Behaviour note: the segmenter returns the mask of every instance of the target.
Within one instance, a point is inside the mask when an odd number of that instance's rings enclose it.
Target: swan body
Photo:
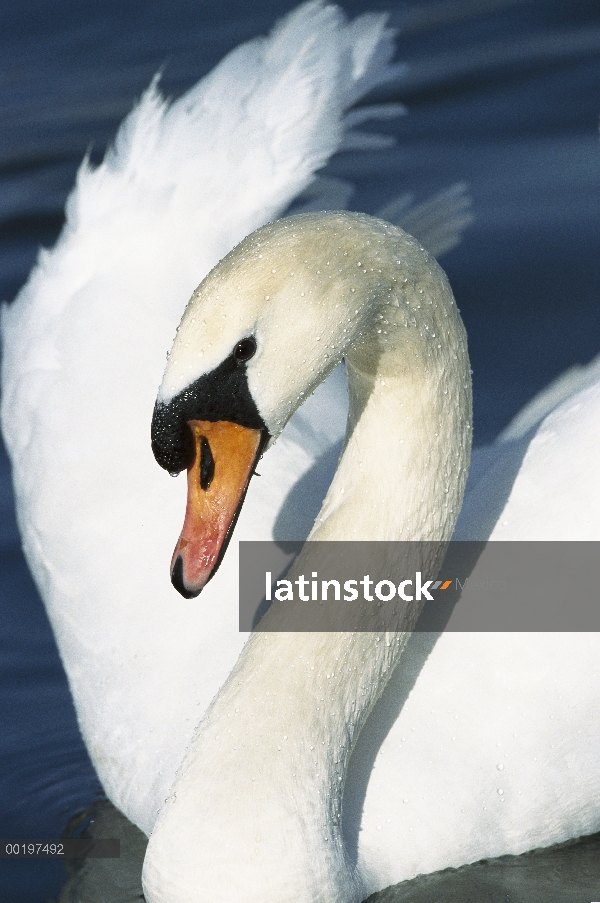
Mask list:
[[[598,829],[596,764],[600,731],[595,717],[598,638],[594,635],[426,635],[399,636],[386,647],[378,635],[291,635],[266,632],[253,635],[199,727],[151,837],[144,868],[144,891],[149,901],[246,898],[270,893],[286,899],[360,899],[367,893],[417,873],[544,844]],[[441,467],[460,494],[469,416],[459,391],[468,389],[468,364],[460,335],[448,330],[442,284],[432,285],[431,266],[391,229],[360,216],[341,215],[285,219],[252,235],[219,265],[194,294],[183,318],[159,394],[159,405],[189,391],[203,371],[215,371],[241,336],[255,335],[259,351],[248,365],[248,384],[272,436],[277,434],[311,385],[345,353],[350,407],[344,452],[309,539],[353,539],[359,521],[363,539],[426,538],[450,536],[455,519]],[[498,494],[509,494],[503,518],[525,490],[542,496],[546,475],[536,458],[539,446],[556,455],[567,442],[576,416],[594,445],[600,386],[588,372],[585,386],[529,427],[529,450],[512,493],[497,478]],[[405,320],[394,321],[388,283],[397,266],[423,348],[416,355]],[[387,353],[408,369],[396,371],[368,342],[378,342],[381,310],[390,335],[402,335]],[[446,392],[457,418],[450,424],[423,383],[425,375]],[[403,649],[402,661],[361,736],[360,728]],[[391,497],[387,489],[396,477],[384,469],[388,460],[403,473],[418,472],[413,486],[409,474]],[[376,275],[374,283],[360,286],[348,259]],[[379,240],[391,243],[392,256],[368,260]],[[345,838],[340,833],[342,801],[338,782],[349,768],[344,804]],[[361,364],[372,368],[368,385],[352,349],[358,335]],[[463,530],[480,531],[473,492],[471,520]],[[424,408],[403,410],[407,399],[425,399]],[[325,698],[329,701],[321,717],[311,707]],[[430,304],[441,308],[435,324],[429,320]],[[441,370],[430,352],[443,346]],[[370,484],[372,460],[378,461],[375,485]],[[572,781],[564,782],[564,764],[573,769]],[[373,735],[382,743],[373,763]],[[227,862],[236,861],[236,876],[228,875]],[[349,859],[353,830],[357,860]],[[385,422],[386,437],[371,438]],[[586,679],[574,661],[586,662]],[[359,787],[369,780],[363,804]],[[276,629],[277,613],[264,629]],[[446,437],[442,454],[437,436]],[[505,442],[509,463],[514,450]],[[217,314],[235,308],[225,319]]]
[[[594,540],[600,538],[600,482],[590,467],[600,434],[600,355],[586,367],[576,367],[559,377],[526,406],[492,446],[479,452],[473,463],[468,496],[457,527],[455,538],[506,540]]]
[[[310,830],[323,816],[313,799],[340,775],[323,757],[304,786],[295,783],[289,808],[285,751],[275,739],[282,726],[262,711],[269,742],[259,749],[269,767],[285,762],[270,782],[282,795],[256,793],[256,810],[249,809],[248,764],[237,774],[233,747],[209,742],[218,720],[235,714],[235,666],[245,643],[237,628],[237,557],[233,548],[197,602],[183,602],[168,581],[168,555],[181,525],[185,488],[158,468],[149,449],[148,429],[164,359],[184,302],[202,276],[245,235],[281,211],[341,141],[343,108],[385,72],[373,62],[386,38],[380,18],[347,27],[332,8],[311,4],[265,41],[229,57],[222,81],[215,75],[168,111],[153,89],[123,129],[112,156],[95,173],[84,167],[68,207],[66,230],[54,251],[44,254],[17,302],[4,316],[3,428],[13,463],[18,516],[27,558],[46,605],[74,697],[82,733],[106,793],[149,836],[163,810],[145,867],[147,898],[179,903],[198,898],[196,875],[187,854],[205,841],[215,860],[203,892],[209,898],[234,899],[237,880],[253,876],[252,894],[282,898],[282,881],[294,899],[351,899],[422,872],[547,844],[600,829],[597,708],[598,644],[593,635],[416,635],[407,640],[399,666],[368,718],[349,763],[344,752],[339,769],[348,770],[344,800],[344,842],[332,818],[329,837]],[[546,400],[513,435],[474,456],[474,469],[457,532],[463,539],[494,535],[503,538],[599,538],[597,482],[584,481],[597,447],[600,383],[592,372]],[[339,367],[291,418],[260,464],[261,480],[251,480],[234,539],[269,539],[293,530],[288,504],[325,461],[334,470],[348,405],[343,373]],[[297,693],[292,676],[273,668],[273,656],[307,663],[310,656],[349,655],[382,669],[399,653],[403,640],[379,654],[371,634],[362,646],[291,646],[282,633],[247,643],[241,667],[256,664],[256,676],[240,694],[284,676]],[[234,158],[225,176],[213,166],[220,146],[197,146],[204,116],[213,124],[235,77],[249,88],[242,115],[255,115],[253,180]],[[346,537],[372,510],[356,495],[356,511],[341,502],[353,480],[361,450],[349,442],[314,535]],[[182,384],[219,360],[243,313],[232,303],[201,337],[201,366],[173,355],[160,393],[164,400]],[[273,331],[277,311],[262,324],[282,353],[278,380],[254,379],[253,391],[275,437],[305,389],[287,381],[286,342]],[[400,528],[448,537],[453,517],[406,507],[365,523],[371,538],[386,538]],[[276,92],[283,71],[307,90],[288,120],[289,92]],[[390,405],[381,386],[366,414],[375,429]],[[344,347],[337,335],[319,365],[321,377],[339,361]],[[426,279],[444,279],[416,245],[410,245]],[[356,736],[382,683],[378,672],[369,686]],[[320,683],[322,668],[310,686],[317,698],[330,699],[333,685]],[[248,822],[257,816],[264,826],[247,848]],[[304,723],[322,742],[331,738],[317,722]],[[340,324],[337,312],[323,320],[323,336]],[[170,857],[186,824],[182,858]],[[356,690],[350,682],[337,687],[342,702]],[[244,740],[250,705],[235,726]],[[294,720],[286,736],[303,743]],[[229,852],[227,870],[219,871],[221,849]],[[195,773],[210,764],[213,783]],[[351,385],[360,387],[362,368],[356,365]],[[452,489],[458,509],[462,476]],[[564,528],[556,486],[568,515]],[[209,719],[201,719],[222,686]],[[289,369],[300,375],[303,363],[294,359]],[[227,133],[223,148],[241,144]]]
[[[39,262],[15,304],[3,311],[3,429],[12,462],[18,517],[26,556],[49,615],[72,691],[84,740],[106,793],[127,816],[149,835],[199,717],[227,676],[243,645],[234,608],[216,604],[208,621],[203,607],[182,607],[162,563],[179,527],[183,486],[158,469],[149,445],[149,424],[165,358],[185,304],[200,277],[249,232],[278,215],[305,188],[343,140],[359,141],[345,123],[345,109],[395,70],[388,63],[394,48],[383,16],[368,15],[348,24],[338,8],[312,2],[299,8],[268,37],[236,48],[211,74],[169,108],[153,85],[122,127],[105,162],[94,172],[84,163],[66,210],[67,224],[55,249],[41,252]],[[274,479],[265,479],[251,523],[243,513],[238,527],[247,538],[269,538],[276,514],[300,467],[308,467],[310,453],[291,442],[274,451]],[[205,598],[234,597],[238,576],[224,571],[226,586],[206,589]]]

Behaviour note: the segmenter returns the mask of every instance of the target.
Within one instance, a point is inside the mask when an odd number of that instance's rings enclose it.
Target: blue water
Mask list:
[[[587,362],[600,351],[600,4],[595,0],[478,0],[444,0],[416,5],[355,1],[344,4],[348,12],[387,9],[399,29],[398,56],[411,64],[405,76],[381,92],[380,99],[403,101],[411,113],[383,127],[398,140],[395,147],[367,154],[345,153],[333,159],[328,171],[356,183],[352,207],[372,213],[393,196],[411,190],[419,201],[456,181],[468,181],[476,216],[461,245],[443,259],[467,326],[474,373],[476,443],[489,442],[527,400],[568,365]],[[63,204],[85,151],[99,161],[119,122],[160,67],[165,92],[174,97],[199,78],[239,42],[267,30],[293,3],[276,0],[193,2],[189,0],[101,0],[30,0],[24,5],[3,1],[0,13],[0,297],[10,302],[26,278],[40,245],[51,246],[61,229]],[[78,733],[74,711],[44,611],[23,559],[15,524],[8,461],[0,454],[0,837],[59,836],[71,814],[92,802],[100,788]],[[42,903],[58,891],[64,878],[59,864],[0,861],[0,899],[15,903]]]

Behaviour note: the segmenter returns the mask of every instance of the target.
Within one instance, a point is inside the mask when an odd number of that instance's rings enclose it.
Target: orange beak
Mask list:
[[[195,457],[187,472],[188,491],[184,525],[171,560],[171,580],[176,589],[187,599],[198,595],[217,569],[225,552],[250,480],[263,446],[263,432],[226,421],[215,422],[192,420],[187,422],[194,437]]]

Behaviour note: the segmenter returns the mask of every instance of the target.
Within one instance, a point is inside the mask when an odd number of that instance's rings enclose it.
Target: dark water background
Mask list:
[[[406,74],[379,94],[379,99],[404,101],[411,113],[382,127],[398,139],[395,147],[374,152],[339,154],[327,170],[356,184],[351,207],[373,213],[393,196],[411,190],[419,201],[461,179],[468,182],[476,217],[463,242],[443,260],[467,326],[474,373],[476,443],[490,442],[527,400],[568,365],[588,362],[600,349],[600,3],[591,0],[433,0],[419,5],[358,0],[343,3],[348,13],[387,9],[399,30],[398,57],[411,65]],[[64,202],[85,151],[99,162],[121,119],[161,66],[163,91],[174,97],[211,69],[230,48],[270,28],[275,19],[296,4],[279,0],[203,0],[30,0],[17,4],[1,0],[0,21],[0,298],[11,301],[25,280],[40,245],[51,246],[62,227]],[[93,802],[99,786],[79,734],[66,682],[42,606],[23,559],[15,523],[8,462],[2,450],[0,462],[0,837],[58,837],[71,814]],[[64,881],[60,864],[0,861],[0,900],[10,903],[44,903]]]

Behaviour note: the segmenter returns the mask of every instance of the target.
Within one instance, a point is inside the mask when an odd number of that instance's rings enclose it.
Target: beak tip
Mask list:
[[[189,599],[197,597],[200,593],[203,587],[194,590],[189,589],[186,584],[184,578],[183,560],[181,555],[178,555],[171,571],[171,582],[174,587],[184,598]]]

